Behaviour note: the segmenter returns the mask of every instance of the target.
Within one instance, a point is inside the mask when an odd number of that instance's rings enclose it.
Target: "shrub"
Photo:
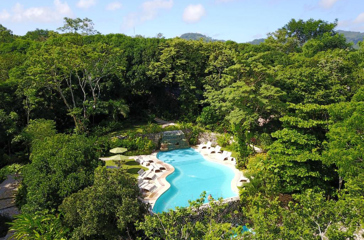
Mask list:
[[[214,128],[214,126],[218,121],[219,123],[219,118],[215,111],[212,107],[208,106],[203,108],[201,113],[199,117],[198,117],[196,121],[201,124],[205,126],[206,128],[210,129]]]
[[[15,230],[14,235],[15,239],[66,239],[69,232],[68,228],[64,227],[60,218],[60,214],[55,215],[53,212],[49,212],[47,210],[33,213],[25,214],[24,213],[16,216],[14,221],[11,224],[11,230]]]
[[[170,131],[179,130],[182,128],[178,125],[168,125],[170,126],[166,126],[166,127],[161,130],[163,131]]]
[[[262,133],[259,137],[259,141],[262,148],[265,149],[273,143],[272,136],[271,138],[270,134],[266,133]]]
[[[7,175],[11,174],[15,174],[20,172],[23,166],[19,164],[14,164],[6,166],[1,169],[0,170],[0,182],[4,181],[6,179]]]
[[[197,126],[196,126],[191,123],[187,123],[183,122],[178,125],[180,125],[180,129],[184,132],[186,138],[189,142],[190,145],[196,145],[198,142],[198,136],[201,131],[201,129]]]
[[[101,136],[114,131],[121,129],[122,127],[123,126],[121,122],[111,121],[102,121],[101,123],[92,129],[92,131],[93,135],[97,136]]]
[[[225,147],[229,145],[230,145],[230,141],[231,139],[230,135],[229,135],[225,133],[226,134],[218,135],[217,137],[217,141],[218,145],[222,146],[220,147]]]
[[[124,154],[129,156],[134,155],[144,155],[152,153],[152,152],[156,147],[151,140],[138,136],[135,135],[135,133],[130,133],[127,138],[123,139],[117,139],[114,145],[115,145],[127,148],[128,150],[129,151]]]
[[[156,133],[161,132],[165,130],[161,127],[162,126],[155,123],[148,123],[147,125],[141,126],[141,127],[143,134],[144,134]]]

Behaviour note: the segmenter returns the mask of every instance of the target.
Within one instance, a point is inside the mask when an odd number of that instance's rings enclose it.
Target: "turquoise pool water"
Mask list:
[[[157,158],[160,160],[170,164],[175,168],[175,171],[165,179],[172,185],[169,189],[157,199],[152,212],[160,213],[169,209],[173,209],[177,206],[182,207],[188,206],[188,200],[196,200],[204,190],[208,196],[210,194],[216,199],[233,197],[238,195],[231,190],[231,182],[234,177],[234,171],[229,167],[216,163],[210,162],[204,159],[200,153],[191,148],[188,149],[184,149],[158,153]]]

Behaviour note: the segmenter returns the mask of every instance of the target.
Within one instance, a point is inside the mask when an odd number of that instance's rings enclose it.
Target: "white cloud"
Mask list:
[[[142,23],[146,21],[152,20],[157,17],[160,11],[163,10],[167,10],[172,8],[173,6],[173,0],[154,0],[150,1],[147,1],[143,3],[141,7],[141,11],[139,12],[130,13],[130,14],[123,18],[123,24],[122,28],[126,30],[134,27],[137,25]]]
[[[0,19],[1,21],[5,21],[9,19],[11,15],[10,14],[9,12],[4,9],[0,14]]]
[[[142,6],[142,11],[143,13],[141,19],[143,21],[154,19],[157,15],[159,10],[162,9],[168,9],[172,8],[173,4],[173,0],[163,1],[165,0],[156,0],[152,1],[148,1],[143,3]]]
[[[332,7],[335,3],[339,1],[340,0],[320,0],[319,5],[324,8],[328,9]]]
[[[123,19],[123,28],[128,29],[130,29],[136,26],[139,22],[139,18],[137,14],[135,13],[131,13],[129,14],[125,17]]]
[[[341,28],[345,28],[351,25],[352,23],[352,21],[345,20],[343,21],[339,20],[341,21],[338,21],[338,23],[337,27],[341,29]]]
[[[343,20],[338,22],[338,28],[342,30],[355,31],[363,31],[364,29],[364,12],[361,12],[355,19],[351,19]]]
[[[206,13],[206,12],[202,4],[199,4],[195,5],[190,5],[185,8],[183,15],[183,20],[188,23],[194,23],[200,21],[200,20]]]
[[[359,14],[355,20],[354,19],[354,23],[364,23],[364,12],[360,14]]]
[[[63,3],[59,0],[54,0],[54,6],[50,7],[35,7],[25,8],[21,3],[16,3],[10,12],[10,14],[7,10],[3,10],[0,14],[0,20],[9,20],[13,22],[39,22],[46,23],[51,22],[58,21],[62,19],[67,16],[73,16],[72,11],[66,2]]]
[[[90,7],[95,5],[96,4],[96,0],[79,0],[77,3],[77,7],[85,9],[91,8]]]
[[[121,8],[122,6],[123,5],[119,2],[118,1],[110,3],[106,6],[106,10],[111,11],[113,11]]]

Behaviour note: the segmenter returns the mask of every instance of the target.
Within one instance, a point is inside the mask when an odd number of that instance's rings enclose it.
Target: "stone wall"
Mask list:
[[[209,142],[207,141],[211,141],[213,146],[217,145],[217,137],[222,135],[218,133],[206,132],[200,132],[198,136],[198,142],[199,144]],[[162,138],[163,131],[159,133],[143,134],[137,134],[137,136],[141,137],[145,137],[150,140],[158,147]],[[187,135],[186,138],[188,139]],[[187,134],[188,136],[188,133]]]
[[[209,132],[203,132],[198,135],[198,142],[199,144],[208,142],[208,141],[212,142],[213,147],[214,146],[217,145],[217,137],[220,136],[221,136],[221,134]]]
[[[150,140],[154,143],[156,147],[158,147],[161,139],[162,137],[162,132],[158,133],[144,134],[138,134],[135,136],[146,138]]]

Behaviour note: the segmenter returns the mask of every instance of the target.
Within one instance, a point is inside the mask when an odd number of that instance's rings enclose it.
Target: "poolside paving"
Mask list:
[[[149,182],[156,185],[157,189],[153,192],[145,195],[144,198],[144,202],[150,204],[152,208],[159,197],[166,191],[170,188],[170,183],[166,179],[167,176],[174,172],[174,167],[171,165],[162,161],[160,161],[157,157],[158,150],[150,155],[141,155],[140,157],[153,160],[156,163],[163,165],[167,169],[157,174],[156,172],[157,178]],[[236,169],[234,161],[227,160],[223,161],[218,159],[219,154],[214,153],[212,154],[209,153],[210,149],[206,149],[198,150],[198,146],[192,147],[199,152],[206,160],[230,167],[234,171],[235,175],[231,183],[231,187],[234,192],[239,196],[239,191],[238,186],[242,185],[239,181],[242,176],[243,178],[243,173],[237,169]],[[230,199],[235,200],[239,198],[238,196]],[[135,158],[139,156],[133,156],[129,158]],[[151,168],[151,166],[148,167]]]

